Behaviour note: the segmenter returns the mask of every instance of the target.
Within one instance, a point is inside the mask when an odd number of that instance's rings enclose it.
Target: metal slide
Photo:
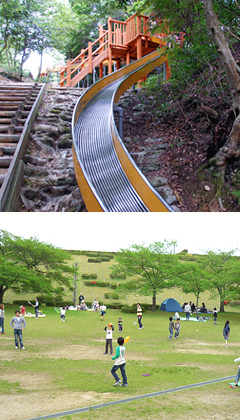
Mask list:
[[[79,100],[75,107],[72,126],[73,140],[73,160],[77,180],[88,211],[93,212],[165,212],[174,211],[155,190],[141,172],[127,151],[118,133],[114,120],[113,111],[114,105],[126,90],[141,79],[156,67],[167,61],[166,48],[158,50],[109,75],[95,83]]]

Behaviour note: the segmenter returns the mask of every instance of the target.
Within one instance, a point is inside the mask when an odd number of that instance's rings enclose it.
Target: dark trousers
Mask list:
[[[141,327],[143,326],[141,321],[142,319],[142,317],[138,317],[139,328],[143,328]]]
[[[106,339],[106,347],[105,352],[108,353],[108,346],[110,346],[110,353],[113,353],[112,340],[113,339]]]
[[[111,372],[113,376],[116,381],[120,381],[118,380],[120,379],[116,373],[116,372],[120,367],[122,377],[123,379],[123,384],[127,384],[127,378],[125,370],[125,367],[126,363],[125,363],[121,365],[114,365],[111,370]]]

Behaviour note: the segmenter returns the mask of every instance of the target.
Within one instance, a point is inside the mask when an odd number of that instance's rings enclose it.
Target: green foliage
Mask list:
[[[109,287],[110,283],[108,282],[104,282],[92,280],[93,281],[84,281],[84,284],[87,286],[92,286],[105,287]]]
[[[135,312],[131,306],[127,305],[123,305],[121,308],[121,311],[125,313],[135,313]]]
[[[239,205],[240,203],[240,191],[233,191],[232,193],[238,200]]]
[[[134,275],[134,281],[121,283],[119,286],[119,290],[123,293],[136,293],[137,290],[139,294],[148,295],[152,295],[153,306],[153,310],[155,309],[156,301],[156,296],[159,291],[170,287],[170,280],[173,280],[173,270],[176,260],[176,256],[171,253],[175,242],[156,242],[148,247],[137,245],[132,245],[132,247],[127,249],[121,249],[115,258],[118,264],[113,271],[113,275],[124,273],[129,277]]]
[[[116,274],[111,273],[110,276],[111,279],[115,279],[119,280],[120,279],[124,279],[122,280],[126,279],[126,274],[120,273],[114,273]]]
[[[71,287],[70,277],[78,271],[69,265],[71,257],[67,252],[48,244],[41,242],[36,238],[24,239],[20,237],[12,235],[4,230],[0,230],[0,301],[2,304],[4,293],[9,289],[17,290],[20,292],[39,292],[41,289],[42,294],[52,295],[56,297],[63,295],[63,291],[62,286]]]
[[[104,296],[106,299],[113,299],[117,300],[119,299],[119,295],[116,293],[112,292],[110,293],[105,293]]]
[[[88,274],[85,273],[81,275],[82,279],[97,279],[97,274],[96,273]]]
[[[117,287],[117,284],[111,283],[110,286],[110,288],[115,289],[117,289],[118,285]]]
[[[120,302],[115,302],[113,303],[108,303],[107,308],[108,309],[120,309],[123,307],[121,306],[125,306]]]

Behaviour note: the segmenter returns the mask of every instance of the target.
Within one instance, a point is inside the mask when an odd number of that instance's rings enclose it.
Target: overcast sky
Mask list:
[[[240,222],[238,213],[137,213],[0,213],[0,228],[18,236],[26,238],[35,236],[41,241],[49,243],[61,248],[66,249],[103,251],[116,251],[122,248],[127,248],[133,244],[146,245],[165,239],[169,241],[173,240],[177,241],[176,253],[186,249],[191,253],[202,253],[206,249],[226,251],[240,247]]]

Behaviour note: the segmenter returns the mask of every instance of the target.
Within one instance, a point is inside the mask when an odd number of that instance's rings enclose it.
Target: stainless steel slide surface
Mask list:
[[[147,180],[136,165],[124,146],[119,136],[114,122],[113,111],[114,104],[126,89],[154,68],[161,59],[161,56],[164,63],[164,54],[154,53],[144,58],[102,79],[91,87],[80,99],[76,105],[73,117],[73,139],[74,165],[77,179],[88,211],[119,212],[173,211],[172,209],[154,189]]]

